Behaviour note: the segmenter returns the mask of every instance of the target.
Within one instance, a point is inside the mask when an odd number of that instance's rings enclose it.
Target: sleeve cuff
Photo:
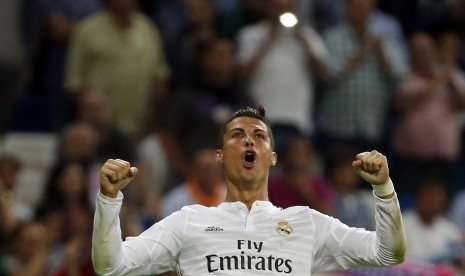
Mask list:
[[[97,197],[100,202],[107,204],[121,204],[123,200],[124,196],[122,192],[120,191],[119,190],[118,194],[116,198],[111,198],[106,196],[102,194],[100,190],[99,191]]]

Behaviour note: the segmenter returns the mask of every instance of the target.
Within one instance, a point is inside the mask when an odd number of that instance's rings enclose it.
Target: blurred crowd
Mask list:
[[[43,184],[26,187],[39,196],[35,205],[21,200],[17,183],[26,165],[12,152],[0,151],[0,275],[94,275],[90,258],[90,250],[94,205],[99,186],[99,168],[109,158],[125,159],[138,167],[140,174],[124,192],[125,199],[121,215],[122,238],[137,235],[159,220],[188,204],[217,205],[224,199],[225,191],[223,175],[215,159],[219,127],[238,107],[264,105],[273,127],[279,161],[270,174],[270,200],[279,207],[306,205],[352,226],[374,230],[374,203],[370,185],[362,182],[352,170],[351,163],[357,153],[375,149],[387,155],[392,178],[401,203],[408,246],[407,262],[435,265],[452,274],[465,272],[465,0],[78,0],[0,0],[0,140],[12,133],[47,133],[57,138],[52,167],[46,169]],[[290,20],[283,13],[295,14],[297,23]]]

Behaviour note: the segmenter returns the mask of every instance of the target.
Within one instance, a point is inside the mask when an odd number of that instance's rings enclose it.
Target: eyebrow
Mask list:
[[[240,132],[245,133],[245,130],[243,128],[237,127],[238,128],[234,128],[228,131],[228,132],[232,132],[236,131]],[[253,133],[264,132],[262,133],[266,133],[268,132],[262,129],[256,128],[253,131]]]

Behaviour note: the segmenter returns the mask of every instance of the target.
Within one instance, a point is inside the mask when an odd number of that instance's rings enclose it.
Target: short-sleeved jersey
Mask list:
[[[398,263],[403,260],[405,249],[405,241],[400,210],[397,198],[383,200],[375,197],[377,213],[377,231],[373,232],[357,228],[351,228],[335,219],[303,206],[282,209],[274,206],[268,201],[256,201],[250,210],[241,202],[225,202],[216,207],[206,207],[199,205],[188,206],[157,223],[137,237],[128,238],[122,243],[118,215],[122,200],[122,194],[116,199],[109,199],[99,194],[94,224],[93,249],[93,261],[97,272],[106,275],[143,275],[178,269],[182,275],[311,275],[312,272],[361,266],[385,266]]]

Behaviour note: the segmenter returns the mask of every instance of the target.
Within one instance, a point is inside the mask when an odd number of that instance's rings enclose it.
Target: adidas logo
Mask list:
[[[215,232],[219,231],[223,231],[223,228],[214,226],[210,226],[206,228],[205,231],[207,232],[211,232],[215,231]]]

